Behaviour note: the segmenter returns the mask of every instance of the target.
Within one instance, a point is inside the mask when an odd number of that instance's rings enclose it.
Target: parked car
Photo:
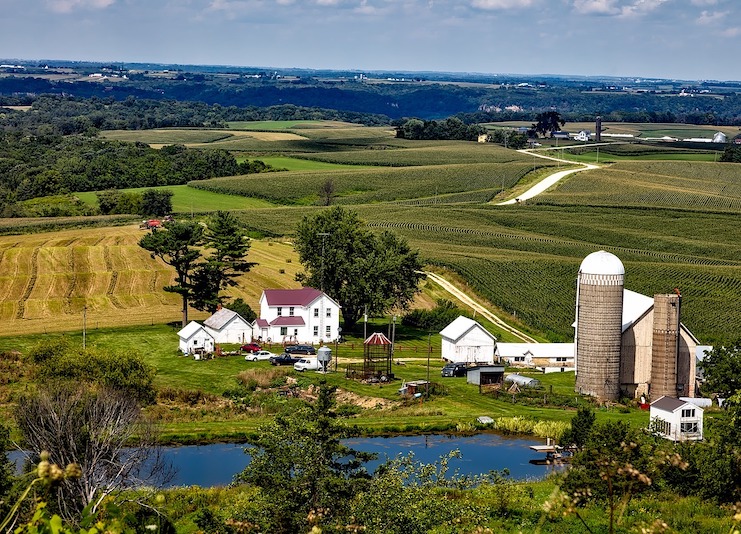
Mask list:
[[[298,356],[295,357],[291,355],[286,353],[282,353],[281,355],[269,358],[270,363],[277,366],[284,365],[292,365],[299,361],[302,358]]]
[[[241,345],[240,350],[251,353],[254,353],[259,351],[263,349],[262,348],[259,344],[255,343],[248,343],[248,344]]]
[[[291,354],[297,354],[314,355],[317,353],[315,348],[311,345],[304,345],[298,344],[296,345],[287,345],[284,349],[286,353]]]
[[[317,358],[303,358],[294,364],[294,370],[298,371],[313,370],[319,370],[320,368],[319,362]]]
[[[271,358],[276,356],[275,354],[269,351],[264,350],[261,350],[245,355],[245,360],[248,361],[269,360]]]
[[[450,362],[443,367],[441,371],[441,377],[458,377],[465,376],[467,372],[467,366],[465,362]]]

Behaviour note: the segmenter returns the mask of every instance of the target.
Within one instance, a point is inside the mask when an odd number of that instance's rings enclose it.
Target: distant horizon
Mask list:
[[[699,83],[706,82],[733,83],[741,83],[741,79],[697,78],[688,78],[609,74],[584,74],[543,72],[537,73],[496,72],[450,70],[419,70],[384,68],[380,69],[344,68],[323,68],[304,66],[247,65],[217,63],[186,63],[151,61],[107,60],[52,58],[0,58],[0,64],[51,63],[89,64],[94,65],[152,65],[166,67],[172,66],[181,67],[232,68],[236,69],[300,71],[321,72],[349,72],[361,74],[370,73],[439,74],[523,78],[561,78],[569,80],[611,79],[622,80],[633,80],[634,83],[656,81],[689,82]]]
[[[741,3],[737,0],[380,0],[192,0],[185,2],[152,2],[144,0],[3,0],[3,14],[7,22],[0,36],[0,51],[9,58],[73,57],[88,62],[111,62],[107,58],[127,58],[125,62],[182,65],[311,65],[313,70],[480,73],[521,73],[527,77],[549,72],[567,72],[572,76],[726,81],[741,80],[741,62],[734,60],[741,45]]]

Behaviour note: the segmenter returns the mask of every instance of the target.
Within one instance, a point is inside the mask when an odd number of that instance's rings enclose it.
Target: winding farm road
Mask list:
[[[567,176],[574,173],[586,170],[599,169],[598,165],[582,163],[578,163],[583,167],[574,169],[570,169],[557,172],[548,176],[520,195],[517,198],[498,203],[497,205],[509,205],[532,198],[542,193],[562,179]],[[517,151],[524,154],[531,154],[535,157],[566,163],[574,164],[575,162],[541,154],[529,149],[523,149]]]
[[[510,326],[488,309],[474,300],[461,290],[440,275],[431,272],[425,271],[424,274],[456,298],[470,307],[503,330],[515,336],[523,342],[537,343],[538,341],[524,333]]]

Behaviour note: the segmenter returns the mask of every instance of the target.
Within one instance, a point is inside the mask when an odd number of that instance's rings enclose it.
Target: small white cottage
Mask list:
[[[671,397],[663,396],[650,404],[650,419],[653,427],[662,437],[674,441],[703,440],[703,409],[689,402]]]
[[[454,362],[479,363],[494,363],[496,343],[496,338],[476,321],[463,316],[459,316],[441,331],[442,341],[442,359]]]
[[[215,341],[212,335],[201,325],[194,321],[192,321],[178,332],[179,340],[179,350],[185,354],[189,354],[210,353],[214,351]]]
[[[203,323],[206,330],[214,339],[216,343],[227,343],[244,344],[250,342],[252,338],[253,325],[244,319],[237,312],[221,307]]]

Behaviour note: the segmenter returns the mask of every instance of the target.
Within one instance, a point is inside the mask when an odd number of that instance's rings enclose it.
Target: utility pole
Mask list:
[[[324,275],[325,267],[324,269],[325,261],[325,251],[326,237],[331,234],[327,232],[321,232],[316,235],[323,237],[322,238],[322,252],[321,269],[321,273],[320,290],[324,293]]]

